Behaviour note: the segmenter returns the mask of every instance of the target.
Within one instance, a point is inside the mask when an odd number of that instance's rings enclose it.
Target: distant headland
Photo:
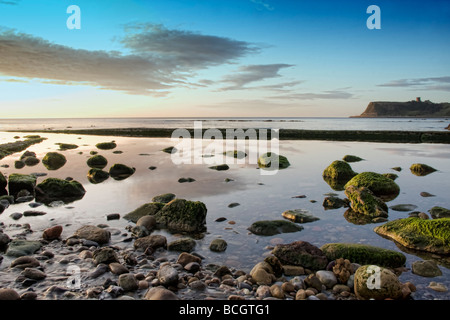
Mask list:
[[[414,100],[405,102],[388,102],[386,101],[370,102],[364,112],[358,116],[353,116],[350,118],[372,118],[409,117],[441,118],[450,117],[450,103],[447,102],[443,103],[434,103],[428,100],[422,102],[420,97],[418,97]]]

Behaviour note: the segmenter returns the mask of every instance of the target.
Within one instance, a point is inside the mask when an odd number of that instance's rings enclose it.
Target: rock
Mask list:
[[[305,268],[316,270],[322,270],[327,266],[328,260],[327,258],[320,249],[308,242],[304,241],[298,241],[288,244],[280,244],[275,247],[272,253],[274,255],[284,264],[301,266]]]
[[[223,155],[230,156],[228,157],[233,157],[238,159],[242,159],[246,157],[248,155],[245,152],[237,150],[232,150],[224,152],[223,151]]]
[[[228,208],[232,208],[236,207],[240,205],[239,203],[233,202],[235,203],[230,203],[228,206]]]
[[[420,196],[425,197],[433,197],[436,196],[428,192],[422,192],[421,191]]]
[[[277,284],[273,284],[269,289],[272,296],[273,297],[280,299],[284,299],[285,295],[283,290],[282,290],[281,286]]]
[[[119,262],[119,259],[117,254],[115,250],[109,247],[102,247],[104,248],[99,248],[94,251],[93,254],[93,261],[96,266],[100,264],[105,264],[107,265],[111,263],[118,262]]]
[[[434,282],[430,282],[429,286],[427,287],[435,291],[440,292],[447,292],[448,290],[448,289],[444,284],[436,282],[432,281]]]
[[[322,176],[324,180],[328,183],[333,190],[339,191],[344,189],[345,183],[358,174],[353,171],[351,167],[346,161],[336,160],[331,163],[323,172]]]
[[[123,218],[132,222],[137,223],[137,222],[141,217],[149,215],[153,216],[164,207],[164,203],[153,202],[152,203],[148,203],[143,205],[139,207],[133,211],[125,215]]]
[[[63,230],[63,227],[59,225],[58,225],[51,227],[44,230],[43,235],[43,239],[46,240],[50,241],[52,240],[59,239]]]
[[[169,265],[162,265],[157,274],[157,277],[161,285],[168,287],[169,286],[176,286],[178,282],[178,272],[176,269]]]
[[[370,189],[366,187],[357,187],[353,185],[348,185],[345,190],[345,193],[350,201],[350,205],[353,211],[357,213],[362,214],[372,219],[380,217],[388,218],[388,210],[387,206],[380,198],[376,197]]]
[[[176,148],[172,146],[170,147],[165,148],[161,151],[171,154],[177,153],[176,152],[178,151],[177,148]]]
[[[148,215],[140,218],[139,219],[136,223],[136,226],[140,226],[145,227],[148,231],[152,231],[155,227],[157,222],[156,221],[155,217],[150,215]]]
[[[12,261],[10,267],[13,268],[17,268],[21,269],[38,267],[40,266],[40,262],[35,258],[30,256],[21,256]]]
[[[96,146],[98,149],[105,150],[109,150],[113,149],[117,147],[117,144],[114,142],[100,142],[102,143],[97,143]]]
[[[44,157],[42,160],[43,165],[49,170],[57,170],[64,166],[67,161],[66,157],[62,154],[57,152],[48,152]]]
[[[402,290],[402,285],[395,274],[388,269],[374,265],[364,265],[357,269],[355,273],[355,279],[354,288],[357,298],[363,300],[373,299],[377,300],[392,299],[399,299],[403,297]]]
[[[391,200],[397,197],[400,191],[399,186],[392,180],[380,174],[372,172],[364,172],[355,176],[345,184],[345,190],[351,186],[358,188],[361,187],[365,187],[369,189],[374,195],[380,198],[385,201]]]
[[[295,298],[295,300],[305,300],[307,297],[306,291],[303,289],[301,289],[297,291]]]
[[[0,300],[20,300],[20,296],[14,289],[4,288],[0,288]]]
[[[339,283],[346,284],[350,278],[350,277],[354,272],[352,265],[348,259],[340,258],[339,258],[334,261],[335,262],[332,268],[332,271],[336,278]]]
[[[27,217],[34,216],[42,216],[46,214],[46,212],[33,210],[28,210],[23,212],[23,216]]]
[[[11,240],[8,235],[0,231],[0,251],[5,251],[6,248],[8,244]]]
[[[39,159],[34,156],[28,156],[21,160],[23,161],[25,165],[29,166],[33,166],[37,165],[40,161]]]
[[[146,293],[144,297],[145,300],[179,300],[179,298],[171,291],[163,287],[151,287]]]
[[[15,196],[22,190],[27,190],[31,193],[29,194],[34,194],[35,190],[36,182],[37,178],[33,175],[24,174],[12,173],[14,174],[10,174],[8,178],[8,182],[9,194]]]
[[[91,168],[88,172],[87,177],[90,183],[95,184],[97,184],[107,180],[109,177],[110,176],[109,173],[98,168]]]
[[[222,252],[226,250],[228,244],[227,243],[225,240],[221,239],[217,238],[219,239],[214,239],[210,244],[209,248],[211,251],[218,252]]]
[[[314,274],[309,274],[304,280],[305,287],[314,289],[318,292],[321,292],[322,290],[322,283],[318,277]]]
[[[273,152],[269,152],[262,155],[258,158],[258,164],[260,168],[265,169],[269,169],[273,170],[284,169],[290,166],[290,164],[288,160],[285,156],[279,155]]]
[[[45,203],[49,203],[57,200],[61,200],[67,203],[73,201],[83,198],[86,192],[82,184],[75,180],[69,181],[65,179],[53,178],[48,178],[36,186],[36,197],[37,201]]]
[[[433,219],[446,218],[450,218],[450,209],[442,208],[444,207],[434,206],[428,211]]]
[[[272,284],[275,280],[275,277],[273,273],[272,267],[266,262],[259,262],[259,263],[255,265],[252,269],[249,274],[257,284],[262,285],[268,285]]]
[[[259,299],[263,299],[267,298],[271,296],[270,287],[267,285],[259,285],[256,291],[256,297]]]
[[[411,249],[430,252],[447,255],[450,254],[450,218],[445,218],[426,220],[413,217],[408,218],[393,220],[375,228],[374,230],[377,234],[389,238],[406,247]]]
[[[34,253],[41,248],[42,244],[38,241],[25,240],[15,239],[9,243],[9,245],[5,255],[13,257],[18,257],[30,255]]]
[[[316,272],[316,276],[320,281],[320,282],[324,285],[329,289],[333,288],[334,285],[337,284],[337,279],[335,275],[332,271],[331,271],[320,270]]]
[[[282,233],[286,233],[295,232],[303,230],[303,227],[292,222],[283,220],[264,220],[258,221],[253,223],[248,229],[251,232],[257,235],[269,236]]]
[[[288,210],[283,212],[282,215],[285,218],[293,222],[298,223],[306,223],[316,221],[320,219],[310,214],[309,211],[301,209],[296,209],[294,210]]]
[[[46,278],[46,274],[42,271],[36,268],[28,268],[30,267],[26,268],[21,272],[21,275],[27,278],[39,281],[40,280],[44,280],[42,279]]]
[[[283,266],[283,274],[287,276],[295,276],[304,275],[305,273],[305,271],[303,267],[302,266],[284,265]]]
[[[229,166],[226,164],[220,164],[222,165],[217,165],[209,167],[211,169],[219,171],[224,171],[229,169]]]
[[[201,267],[199,263],[195,262],[191,262],[187,264],[184,267],[185,270],[192,273],[195,273],[200,270]]]
[[[16,160],[14,164],[15,169],[21,169],[25,167],[25,165],[24,161],[20,160]]]
[[[163,203],[165,204],[170,202],[171,201],[176,198],[176,195],[172,193],[168,193],[160,195],[159,195],[152,198],[152,202],[156,202]]]
[[[207,209],[204,203],[199,201],[190,201],[183,199],[174,199],[162,207],[163,208],[154,215],[158,223],[164,226],[173,232],[186,232],[190,233],[195,232],[204,232],[206,229],[206,221]]]
[[[425,260],[423,261],[414,261],[412,264],[412,273],[425,277],[432,277],[441,276],[442,272],[439,268],[437,264],[434,260]]]
[[[118,280],[118,284],[125,292],[134,291],[138,290],[139,286],[138,280],[136,278],[134,274],[128,273],[124,273],[119,276]]]
[[[182,238],[180,239],[175,240],[168,244],[167,248],[171,251],[188,252],[189,252],[193,251],[196,245],[196,241],[190,238]]]
[[[362,264],[374,264],[386,267],[396,268],[404,265],[406,261],[406,257],[401,253],[396,251],[364,244],[344,243],[329,243],[324,245],[320,248],[327,258],[331,261],[341,258],[346,259],[354,263]]]
[[[115,180],[123,180],[127,178],[135,173],[135,168],[132,168],[123,164],[114,164],[109,170],[109,175]]]
[[[417,207],[416,205],[410,204],[398,204],[396,205],[390,206],[389,208],[395,211],[406,212],[415,210]]]
[[[332,209],[337,209],[348,205],[347,201],[344,200],[334,196],[329,196],[331,197],[325,197],[322,206],[323,204],[323,206],[325,210]]]
[[[183,177],[183,178],[178,179],[179,184],[180,183],[182,183],[189,182],[187,183],[193,182],[197,181],[196,180],[190,177],[186,178]]]
[[[150,236],[143,237],[135,240],[134,245],[134,249],[145,251],[150,248],[151,250],[155,250],[158,248],[166,248],[167,246],[167,238],[161,235],[148,235]]]
[[[16,212],[14,213],[13,213],[9,216],[14,220],[19,220],[23,215],[22,213]]]
[[[108,267],[113,274],[120,275],[122,274],[129,273],[129,270],[125,266],[120,263],[116,262],[111,262],[113,263],[109,263]],[[119,286],[121,286],[120,284],[119,282]],[[125,292],[126,291],[125,288],[124,288]]]
[[[351,155],[345,155],[342,160],[346,162],[358,162],[363,160],[365,160],[357,156]]]
[[[176,262],[176,263],[181,265],[184,267],[188,264],[194,262],[198,263],[199,265],[201,262],[201,258],[199,257],[186,252],[182,252],[179,256]]]
[[[106,158],[104,156],[96,154],[88,159],[87,161],[87,165],[92,168],[102,169],[105,168],[108,162]]]
[[[107,221],[114,220],[119,220],[120,218],[120,214],[118,213],[110,213],[112,214],[107,214],[106,217]]]
[[[54,144],[59,145],[59,150],[63,151],[67,150],[74,149],[78,148],[78,145],[74,144],[62,143],[56,143]]]
[[[72,237],[73,238],[90,240],[95,242],[101,245],[101,244],[105,244],[109,242],[110,240],[111,234],[109,231],[96,226],[90,225],[85,225],[76,230]]]
[[[2,190],[6,188],[7,186],[7,180],[5,176],[4,177],[3,173],[0,172],[0,189]]]
[[[425,176],[433,172],[438,171],[432,167],[425,164],[417,163],[412,165],[411,165],[410,169],[411,173],[412,173],[417,176]]]

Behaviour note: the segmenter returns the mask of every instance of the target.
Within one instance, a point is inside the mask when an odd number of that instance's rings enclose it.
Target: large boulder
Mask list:
[[[358,187],[365,187],[369,189],[374,195],[380,198],[385,201],[391,200],[397,197],[400,191],[399,187],[393,180],[386,177],[381,174],[376,173],[372,172],[362,172],[351,179],[345,184],[345,190],[351,186]]]
[[[69,202],[81,199],[86,192],[82,184],[74,180],[70,181],[57,178],[48,178],[36,186],[36,196],[37,200],[44,203],[48,203],[57,200],[61,200],[65,202]]]
[[[450,254],[450,218],[431,219],[427,220],[414,217],[409,218],[393,220],[375,228],[374,231],[379,235],[384,236],[393,240],[407,248],[423,251],[446,255]]]
[[[56,170],[64,166],[67,161],[65,156],[63,154],[56,152],[48,152],[44,157],[42,160],[43,165],[49,170]]]
[[[339,160],[334,161],[324,170],[322,175],[325,181],[330,184],[329,181],[336,182],[337,185],[343,185],[357,174],[357,173],[353,171],[351,167],[347,162]]]
[[[365,300],[373,299],[377,300],[394,299],[400,299],[403,297],[402,290],[402,285],[396,275],[391,271],[389,269],[374,265],[365,265],[358,268],[355,273],[354,286],[355,293],[358,299]]]
[[[206,229],[206,221],[207,209],[204,203],[199,201],[191,201],[183,199],[174,199],[162,207],[163,208],[154,215],[159,224],[173,232],[204,232]]]
[[[353,263],[357,263],[362,265],[367,264],[373,264],[385,267],[397,268],[403,266],[406,261],[406,257],[401,253],[396,251],[373,246],[364,244],[348,243],[329,243],[324,245],[320,248],[325,255],[330,261],[339,259],[340,258],[347,259]]]
[[[257,235],[269,236],[282,233],[286,233],[295,232],[303,230],[303,227],[299,225],[289,221],[283,220],[263,220],[259,221],[256,221],[247,229],[251,232]]]
[[[317,247],[308,242],[304,241],[298,241],[288,244],[279,244],[273,249],[272,254],[276,256],[282,264],[291,265],[301,266],[309,269],[318,270],[325,269],[328,263],[328,260],[324,253]]]
[[[15,196],[16,196],[18,192],[24,189],[28,191],[32,194],[36,193],[35,192],[36,180],[37,180],[36,176],[33,175],[23,174],[14,173],[8,176],[8,182],[9,194]]]
[[[388,218],[388,208],[384,201],[374,195],[372,191],[368,188],[363,186],[359,187],[352,185],[346,186],[345,193],[350,201],[350,205],[353,211],[367,216],[371,218],[376,218],[381,217]]]

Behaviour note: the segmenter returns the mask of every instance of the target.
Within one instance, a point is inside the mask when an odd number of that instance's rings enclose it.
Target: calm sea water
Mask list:
[[[450,119],[393,118],[269,118],[166,118],[63,118],[59,119],[53,118],[48,119],[0,119],[0,131],[5,130],[9,130],[32,129],[37,130],[62,129],[71,128],[75,129],[96,128],[193,128],[195,120],[201,120],[203,128],[271,128],[276,129],[353,130],[394,130],[417,131],[443,131],[449,123]]]

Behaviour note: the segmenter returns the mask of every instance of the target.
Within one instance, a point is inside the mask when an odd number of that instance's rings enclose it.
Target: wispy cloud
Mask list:
[[[257,6],[258,4],[258,8],[261,8],[266,10],[273,11],[274,9],[274,7],[272,6],[264,0],[250,0],[251,2],[256,4]]]
[[[281,77],[279,73],[280,69],[292,67],[295,65],[285,64],[266,64],[264,65],[249,65],[240,67],[235,73],[226,76],[219,82],[230,84],[230,85],[221,88],[220,91],[234,90],[247,89],[248,84],[260,81],[267,79]],[[296,81],[287,83],[274,85],[272,88],[280,88],[284,86],[291,86],[300,82]]]
[[[168,29],[161,25],[144,24],[140,25],[128,26],[126,35],[121,41],[125,49],[130,50],[129,55],[118,52],[94,51],[74,48],[53,43],[41,38],[11,30],[0,32],[0,75],[8,78],[31,79],[39,79],[43,82],[59,84],[85,84],[105,89],[123,91],[130,94],[162,96],[178,85],[182,85],[189,82],[188,78],[199,70],[214,66],[233,62],[246,55],[258,52],[260,48],[247,42],[221,37],[201,34],[188,31]]]
[[[272,96],[268,98],[274,99],[287,100],[305,100],[328,99],[350,99],[354,97],[354,95],[348,91],[338,90],[328,90],[330,91],[325,91],[317,93],[310,92],[306,93],[293,93],[282,95]]]
[[[380,87],[408,87],[412,88],[416,90],[431,90],[446,91],[450,91],[450,76],[444,76],[442,77],[434,77],[422,78],[404,79],[394,80],[390,82],[377,85]]]

